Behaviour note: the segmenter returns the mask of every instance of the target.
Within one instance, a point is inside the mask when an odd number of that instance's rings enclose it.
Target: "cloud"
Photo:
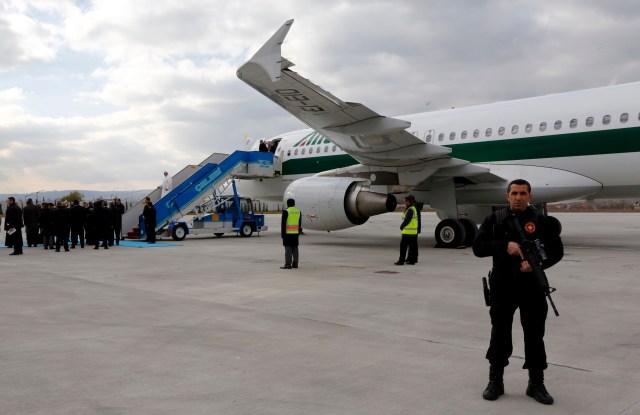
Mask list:
[[[244,134],[259,139],[303,127],[298,121],[235,77],[236,69],[257,50],[286,19],[297,18],[283,46],[283,54],[292,60],[300,73],[346,101],[361,102],[379,113],[392,116],[429,110],[477,104],[606,85],[614,78],[621,82],[636,81],[640,68],[635,42],[640,21],[640,6],[630,0],[608,5],[592,0],[571,0],[563,2],[513,1],[435,1],[431,2],[363,0],[318,2],[285,0],[267,5],[257,0],[219,2],[152,0],[37,1],[0,0],[0,108],[0,180],[6,191],[25,192],[43,188],[126,189],[157,186],[164,170],[177,171],[187,164],[197,163],[213,152],[228,152],[244,147]]]

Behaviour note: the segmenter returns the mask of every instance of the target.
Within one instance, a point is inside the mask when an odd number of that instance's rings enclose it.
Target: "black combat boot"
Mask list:
[[[504,394],[504,386],[503,379],[504,367],[499,367],[492,365],[490,367],[489,382],[487,386],[483,392],[483,398],[486,400],[497,400],[499,396]]]
[[[528,386],[526,392],[527,395],[533,398],[540,403],[550,405],[554,403],[554,399],[552,397],[548,392],[545,387],[544,383],[543,370],[529,370],[529,381]]]

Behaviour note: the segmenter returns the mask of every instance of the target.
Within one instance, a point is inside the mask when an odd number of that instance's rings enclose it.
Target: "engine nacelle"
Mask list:
[[[344,229],[365,223],[372,216],[393,211],[397,203],[394,196],[370,192],[366,181],[352,178],[328,177],[307,177],[295,181],[287,187],[284,196],[284,202],[290,198],[294,199],[302,214],[302,229],[322,230],[327,231]]]

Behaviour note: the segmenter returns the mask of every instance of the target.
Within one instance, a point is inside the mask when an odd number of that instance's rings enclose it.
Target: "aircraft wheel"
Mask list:
[[[463,226],[465,231],[465,236],[463,245],[469,247],[473,245],[473,242],[478,232],[478,229],[475,223],[471,220],[466,218],[461,218],[463,219],[459,219]]]
[[[250,224],[246,223],[245,225],[244,223],[240,229],[240,233],[241,237],[249,237],[252,235],[253,231],[253,230]]]
[[[184,225],[176,225],[172,230],[172,238],[177,241],[181,241],[185,239],[187,234],[187,231]]]
[[[215,233],[213,234],[217,237],[221,237],[225,234],[223,233]]]
[[[463,224],[459,220],[453,219],[445,219],[438,224],[435,230],[436,247],[445,248],[457,248],[462,245],[465,240],[465,229]]]

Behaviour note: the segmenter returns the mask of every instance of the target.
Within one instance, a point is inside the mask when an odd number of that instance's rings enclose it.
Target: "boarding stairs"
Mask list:
[[[216,153],[197,166],[188,166],[173,177],[173,190],[161,199],[161,189],[157,188],[147,196],[154,204],[156,211],[156,233],[163,231],[170,223],[183,217],[196,208],[199,214],[206,205],[213,203],[230,185],[233,178],[253,179],[274,177],[274,158],[272,153],[252,151],[236,151],[230,155]],[[127,238],[132,239],[145,238],[144,225],[142,214],[144,207],[144,200],[129,209],[123,216],[123,230],[129,230]]]

